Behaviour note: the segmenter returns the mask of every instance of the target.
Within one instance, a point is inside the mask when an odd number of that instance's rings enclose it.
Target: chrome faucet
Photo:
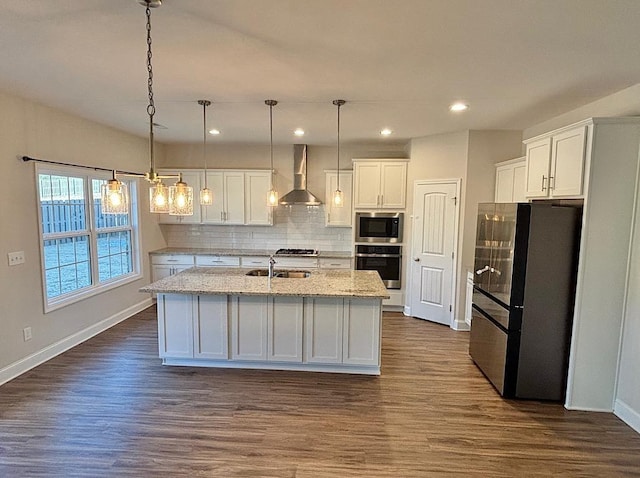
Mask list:
[[[269,259],[268,272],[268,278],[273,278],[274,276],[274,266],[276,263],[275,259],[274,259],[273,255],[270,255]]]

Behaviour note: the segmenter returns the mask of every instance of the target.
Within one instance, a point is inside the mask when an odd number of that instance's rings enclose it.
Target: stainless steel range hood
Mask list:
[[[285,195],[280,199],[279,203],[283,205],[301,205],[316,206],[321,204],[321,201],[314,195],[306,189],[307,159],[307,145],[301,144],[294,144],[294,189]]]

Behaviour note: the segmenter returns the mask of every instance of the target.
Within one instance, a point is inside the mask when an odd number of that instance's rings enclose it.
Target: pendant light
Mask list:
[[[267,195],[267,205],[270,207],[274,207],[278,206],[279,196],[276,188],[275,187],[274,175],[273,160],[273,114],[272,116],[273,107],[279,103],[275,100],[265,100],[265,104],[269,106],[270,135],[270,155],[271,177],[271,188]]]
[[[343,193],[340,188],[340,109],[347,101],[339,99],[332,102],[337,108],[337,187],[333,195],[332,201],[333,203],[333,207],[343,207],[344,203],[344,198]]]
[[[109,180],[101,186],[101,210],[102,214],[127,214],[129,201],[128,196],[127,185],[116,178],[116,170],[113,171],[112,179]]]
[[[193,215],[193,188],[188,186],[182,179],[182,175],[180,172],[178,181],[174,185],[169,187],[169,214],[182,216],[189,215]]]
[[[161,6],[162,0],[139,0],[139,3],[145,7],[147,40],[147,60],[146,64],[148,73],[148,98],[147,113],[149,117],[149,146],[150,168],[145,177],[152,185],[150,189],[150,213],[169,213],[173,215],[193,215],[192,190],[182,179],[180,174],[176,184],[168,188],[162,182],[162,178],[155,170],[154,143],[154,116],[156,112],[153,91],[152,41],[151,34],[151,9]],[[177,201],[185,207],[172,206],[171,191]],[[187,199],[190,191],[191,201]]]
[[[200,191],[200,204],[204,206],[208,206],[213,204],[213,192],[208,188],[207,173],[207,155],[206,149],[207,127],[207,123],[206,108],[212,104],[209,100],[199,100],[198,103],[199,105],[203,106],[203,151],[204,173],[204,187]]]

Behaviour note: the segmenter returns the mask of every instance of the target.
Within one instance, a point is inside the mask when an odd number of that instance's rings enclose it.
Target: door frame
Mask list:
[[[459,233],[459,227],[461,208],[461,178],[451,178],[449,179],[435,179],[431,180],[423,179],[414,180],[411,202],[412,209],[415,201],[415,193],[417,186],[422,185],[455,184],[456,194],[454,224],[454,229],[453,233],[455,246],[452,269],[451,290],[451,310],[449,316],[450,320],[449,327],[455,330],[466,330],[464,319],[460,323],[455,320],[457,309],[459,285],[458,287],[458,279],[459,259],[461,247]],[[411,316],[411,306],[413,298],[410,293],[413,289],[414,263],[411,257],[413,252],[414,228],[414,212],[411,208],[410,222],[411,224],[409,250],[409,254],[404,254],[411,266],[406,268],[408,276],[407,285],[407,296],[403,314],[406,316]]]

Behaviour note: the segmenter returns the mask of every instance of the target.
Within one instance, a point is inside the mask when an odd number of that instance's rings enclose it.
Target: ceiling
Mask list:
[[[202,108],[197,99],[211,99],[207,123],[223,132],[210,142],[267,143],[269,138],[267,98],[280,101],[274,109],[274,142],[281,143],[335,144],[336,108],[331,102],[339,97],[348,101],[341,111],[341,140],[348,141],[405,141],[411,138],[464,129],[523,129],[640,82],[640,0],[164,0],[162,7],[152,10],[153,63],[156,121],[167,128],[156,130],[156,140],[165,143],[202,141]],[[145,9],[135,0],[1,0],[0,11],[0,89],[139,135],[148,135]],[[470,104],[468,112],[453,114],[447,107],[456,100]],[[292,135],[296,126],[308,131],[302,140]],[[385,126],[394,132],[385,140],[378,133]]]

